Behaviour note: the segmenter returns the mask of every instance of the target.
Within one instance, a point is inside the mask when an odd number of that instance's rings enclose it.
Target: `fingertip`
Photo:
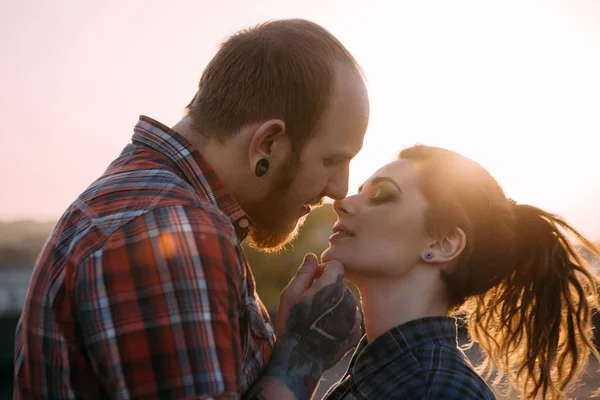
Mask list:
[[[305,255],[305,256],[302,263],[297,271],[296,275],[304,275],[308,274],[312,276],[317,272],[317,267],[316,258],[313,253],[309,253]]]
[[[315,264],[313,265],[317,265],[319,264],[319,260],[317,256],[313,253],[308,253],[307,255],[309,258],[311,263]]]
[[[313,253],[308,253],[304,256],[303,263],[304,264],[312,264],[316,265],[318,264],[318,260],[315,254]]]
[[[343,264],[338,261],[334,261],[326,263],[324,267],[318,266],[316,272],[321,274],[314,282],[312,287],[314,290],[318,290],[326,286],[340,282],[343,280],[344,271]],[[340,285],[340,290],[343,290],[344,286]],[[323,268],[322,273],[318,268]]]

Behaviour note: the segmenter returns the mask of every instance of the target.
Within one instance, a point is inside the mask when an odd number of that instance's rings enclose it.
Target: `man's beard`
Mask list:
[[[245,210],[248,215],[253,221],[253,225],[249,233],[248,240],[250,247],[266,252],[275,252],[281,250],[284,246],[292,241],[296,238],[300,227],[304,222],[307,216],[304,216],[299,219],[294,215],[289,215],[295,211],[291,208],[289,203],[293,203],[293,199],[289,199],[289,192],[298,170],[298,163],[290,163],[282,170],[264,199],[258,202],[246,205]],[[319,205],[323,203],[317,201],[315,205]]]

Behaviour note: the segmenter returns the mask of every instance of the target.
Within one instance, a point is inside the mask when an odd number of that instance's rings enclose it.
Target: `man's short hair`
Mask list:
[[[335,86],[337,68],[341,65],[351,65],[362,77],[362,70],[350,52],[328,31],[319,25],[303,19],[290,19],[270,21],[236,33],[227,39],[205,69],[195,96],[187,107],[188,114],[197,130],[204,135],[211,135],[224,142],[246,124],[277,118],[284,120],[293,149],[298,152],[316,129],[318,122],[330,103]]]

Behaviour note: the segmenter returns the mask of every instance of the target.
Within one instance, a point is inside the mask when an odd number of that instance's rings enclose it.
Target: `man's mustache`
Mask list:
[[[324,203],[325,199],[323,198],[321,198],[321,199],[307,203],[311,208],[316,208],[321,207]]]

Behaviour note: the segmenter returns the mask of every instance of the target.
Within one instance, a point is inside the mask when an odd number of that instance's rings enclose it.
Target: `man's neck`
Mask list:
[[[190,118],[186,116],[183,118],[171,128],[173,130],[184,137],[191,143],[194,148],[200,152],[204,156],[205,151],[204,150],[205,144],[201,137],[199,133],[194,130],[192,122]]]
[[[192,145],[195,150],[199,151],[214,171],[226,189],[238,202],[242,208],[245,203],[248,190],[245,186],[253,177],[244,175],[245,171],[238,162],[243,159],[239,153],[238,149],[243,148],[242,137],[235,137],[224,144],[215,139],[205,138],[196,130],[190,118],[186,116],[171,128],[187,139]]]

